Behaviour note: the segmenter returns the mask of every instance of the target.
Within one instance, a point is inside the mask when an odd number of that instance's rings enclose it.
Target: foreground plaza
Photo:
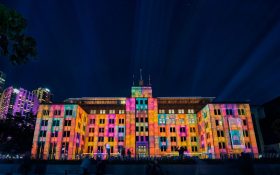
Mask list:
[[[38,111],[32,149],[32,157],[36,159],[66,159],[68,160],[79,159],[81,155],[89,155],[93,157],[99,154],[106,154],[106,145],[112,156],[118,156],[123,152],[131,152],[131,157],[149,157],[178,156],[178,149],[184,148],[184,156],[215,159],[237,157],[244,153],[251,153],[256,159],[258,156],[258,150],[251,115],[249,103],[231,103],[213,102],[215,98],[209,97],[152,97],[152,86],[144,86],[141,79],[138,86],[132,86],[130,97],[98,97],[70,98],[61,103],[45,104],[41,104]]]

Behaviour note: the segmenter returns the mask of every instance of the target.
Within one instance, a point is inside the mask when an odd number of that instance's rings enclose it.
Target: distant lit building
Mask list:
[[[0,97],[1,99],[1,95],[4,89],[4,87],[6,79],[6,75],[1,71],[0,72]]]
[[[36,116],[38,110],[39,104],[39,102],[35,94],[22,88],[16,89],[18,88],[14,88],[11,86],[4,90],[0,100],[0,119],[6,118],[8,114],[9,115],[16,116],[14,115],[18,114],[22,116],[25,116],[31,113]]]
[[[32,91],[37,97],[40,103],[52,103],[53,94],[52,94],[48,88],[43,88],[39,87],[38,89]]]
[[[72,98],[68,99],[62,104],[44,104],[40,105],[37,117],[32,150],[32,156],[35,158],[52,159],[75,159],[82,154],[87,154],[94,156],[99,153],[106,154],[105,144],[110,146],[111,155],[118,155],[122,149],[130,150],[132,157],[161,156],[171,156],[178,155],[177,147],[181,147],[185,148],[185,155],[190,156],[196,156],[200,158],[206,158],[219,159],[225,157],[236,157],[240,156],[242,152],[251,153],[254,157],[258,157],[258,149],[255,136],[249,104],[245,103],[214,103],[212,97],[162,97],[154,98],[152,95],[152,86],[144,86],[141,80],[139,86],[133,86],[131,90],[131,97],[124,98],[120,97],[104,98]]]

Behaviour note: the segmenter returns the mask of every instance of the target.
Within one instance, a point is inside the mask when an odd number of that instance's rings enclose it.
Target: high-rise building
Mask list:
[[[11,86],[12,87],[9,87],[4,90],[0,100],[0,119],[4,119],[9,115],[10,115],[14,116],[18,114],[22,116],[25,116],[30,114],[31,113],[36,116],[38,110],[39,104],[39,102],[35,94],[22,88],[17,89]]]
[[[37,89],[32,91],[37,97],[40,103],[52,103],[53,94],[52,94],[48,88],[44,88],[40,87]]]
[[[227,157],[234,157],[240,156],[242,152],[249,153],[258,158],[258,151],[249,104],[245,103],[219,103],[213,102],[214,98],[210,97],[152,97],[152,86],[143,86],[143,81],[140,81],[139,86],[133,86],[131,90],[131,97],[125,98],[120,97],[104,98],[73,98],[67,99],[63,104],[41,104],[39,108],[33,141],[32,154],[33,158],[54,159],[73,159],[82,154],[87,154],[94,156],[101,153],[106,154],[105,145],[110,148],[111,155],[118,155],[124,148],[126,153],[130,149],[132,157],[161,156],[167,156],[178,155],[178,148],[184,148],[185,155],[216,159]]]
[[[1,99],[1,95],[4,89],[4,87],[6,79],[6,75],[1,71],[0,72],[0,97]]]

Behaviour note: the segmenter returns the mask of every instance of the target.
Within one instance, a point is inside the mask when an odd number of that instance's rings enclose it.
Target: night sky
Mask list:
[[[107,97],[129,96],[133,72],[137,81],[139,77],[139,68],[143,68],[143,75],[147,83],[148,76],[150,73],[154,96],[208,96],[215,97],[221,101],[242,101],[249,100],[255,104],[263,103],[280,95],[280,0],[237,0],[227,1],[207,0],[104,0],[11,0],[1,0],[1,2],[21,13],[28,20],[28,27],[26,33],[35,37],[38,47],[38,58],[24,65],[14,66],[6,58],[0,57],[0,69],[7,74],[7,81],[6,86],[13,85],[31,90],[40,86],[47,87],[54,93],[55,101],[61,101],[70,97],[100,96]]]

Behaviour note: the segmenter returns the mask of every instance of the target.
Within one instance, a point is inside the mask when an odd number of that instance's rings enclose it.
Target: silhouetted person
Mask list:
[[[125,148],[122,148],[121,153],[122,158],[126,157],[125,156]]]
[[[127,151],[128,158],[131,158],[131,152],[129,148]]]
[[[178,151],[179,155],[179,156],[182,160],[184,153],[185,150],[184,147],[181,146],[179,149],[177,147],[176,151]]]
[[[107,157],[109,160],[110,156],[110,144],[108,142],[105,146],[107,154]]]
[[[96,175],[101,175],[105,174],[106,165],[105,161],[100,160],[100,161],[97,162],[96,169]]]
[[[20,170],[23,175],[27,175],[28,173],[31,169],[31,163],[30,156],[29,152],[26,152],[23,158],[23,161],[20,167]]]
[[[90,160],[88,154],[82,161],[81,166],[80,166],[82,171],[82,175],[88,175],[89,173]]]

